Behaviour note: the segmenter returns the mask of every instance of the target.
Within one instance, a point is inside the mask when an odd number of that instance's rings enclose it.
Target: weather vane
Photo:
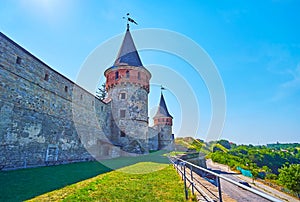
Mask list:
[[[127,15],[127,17],[123,17],[123,19],[127,19],[127,30],[129,30],[129,22],[133,23],[137,25],[138,25],[136,21],[129,17],[130,14],[129,13],[125,14]]]

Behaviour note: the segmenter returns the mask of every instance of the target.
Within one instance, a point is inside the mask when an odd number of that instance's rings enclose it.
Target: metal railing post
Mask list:
[[[222,202],[222,193],[220,179],[221,178],[231,184],[235,185],[261,197],[273,202],[282,202],[282,200],[280,200],[261,191],[251,188],[248,187],[240,183],[229,178],[223,176],[210,170],[204,168],[186,161],[175,157],[173,159],[180,163],[176,163],[176,169],[181,172],[180,173],[182,176],[182,180],[184,180],[185,194],[186,198],[188,198],[188,188],[186,185],[186,181],[187,180],[192,184],[192,188],[198,192],[198,193],[202,192],[209,201],[213,201],[205,192],[201,191],[199,187],[192,181],[196,180],[198,182],[196,178],[194,179],[193,177],[192,168],[198,169],[204,172],[214,175],[216,178],[216,183],[218,187],[219,201]],[[188,178],[186,179],[186,172],[185,168],[186,164],[190,165],[191,167],[191,180]],[[182,166],[184,166],[184,173],[182,170]],[[172,163],[175,163],[175,162],[171,160]],[[214,195],[213,193],[214,197],[218,197]],[[0,168],[1,170],[1,166],[0,164]]]
[[[185,195],[186,201],[188,198],[188,192],[186,182],[186,166],[184,163],[184,173],[183,171],[184,178],[184,183]]]
[[[194,185],[193,172],[192,168],[193,168],[191,164],[190,167],[190,173],[191,177],[192,191],[193,196],[194,194]]]
[[[219,200],[221,202],[222,202],[222,195],[221,186],[220,179],[217,175],[216,180],[218,188]]]

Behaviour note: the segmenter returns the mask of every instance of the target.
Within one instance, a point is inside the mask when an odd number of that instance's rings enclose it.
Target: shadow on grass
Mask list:
[[[169,163],[167,158],[163,156],[164,151],[157,151],[159,152],[154,152],[147,155],[134,157],[123,157],[101,161],[101,163],[96,161],[92,162],[85,162],[68,164],[48,167],[42,167],[10,171],[0,171],[0,201],[23,201],[34,197],[66,186],[110,171],[140,162],[146,162]]]

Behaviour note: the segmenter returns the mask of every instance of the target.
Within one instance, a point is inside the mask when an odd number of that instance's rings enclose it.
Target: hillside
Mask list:
[[[281,185],[293,192],[295,195],[300,192],[300,169],[300,143],[286,143],[282,144],[278,142],[274,144],[262,145],[254,146],[250,144],[248,145],[238,145],[227,140],[212,141],[207,143],[206,142],[188,137],[183,138],[176,138],[175,142],[178,147],[185,147],[187,151],[194,151],[205,153],[207,158],[209,158],[216,162],[230,166],[234,170],[248,170],[255,179],[259,178],[274,186]]]
[[[224,146],[217,142],[211,142],[207,143],[202,140],[198,139],[195,139],[191,137],[179,137],[175,139],[176,150],[179,151],[188,151],[193,152],[193,151],[197,152],[201,152],[205,154],[209,154],[211,152],[215,150],[219,150],[227,153],[228,149],[224,147]]]
[[[184,190],[183,184],[180,177],[171,165],[151,162],[142,162],[114,171],[103,174],[97,176],[52,192],[41,195],[29,201],[60,201],[62,200],[67,201],[183,201],[185,198],[183,190]],[[139,174],[134,174],[143,171],[151,171],[156,170],[158,171]]]

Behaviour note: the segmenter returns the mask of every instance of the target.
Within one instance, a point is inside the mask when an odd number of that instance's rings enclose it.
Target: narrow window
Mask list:
[[[46,73],[44,77],[44,80],[47,81],[49,80],[49,75]]]
[[[101,106],[101,110],[103,113],[104,108],[105,107]]]
[[[117,70],[115,73],[115,80],[118,80],[119,76],[119,72]]]
[[[125,137],[126,136],[125,132],[121,130],[120,133],[120,137]]]
[[[81,93],[80,98],[81,101],[83,99],[83,95]]]
[[[125,118],[125,112],[127,111],[123,110],[120,110],[120,118]]]
[[[92,101],[92,106],[94,106],[94,101]]]
[[[140,72],[138,72],[138,80],[142,79],[141,78]]]
[[[68,92],[68,86],[65,86],[64,90],[66,91],[64,92]]]
[[[17,64],[21,64],[21,59],[22,61],[21,57],[17,56],[16,61]]]
[[[121,99],[125,99],[126,97],[126,93],[121,93],[120,96]]]
[[[128,69],[126,72],[126,78],[130,78],[130,74]]]

